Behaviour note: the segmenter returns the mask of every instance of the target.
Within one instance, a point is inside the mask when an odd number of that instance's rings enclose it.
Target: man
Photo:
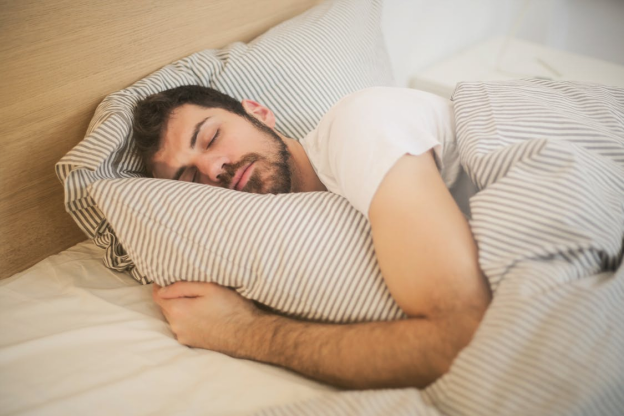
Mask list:
[[[254,193],[330,191],[342,194],[370,220],[374,246],[383,277],[393,297],[409,318],[401,321],[341,325],[303,322],[268,313],[231,290],[211,283],[179,282],[163,289],[155,285],[153,295],[181,344],[219,351],[235,357],[246,358],[282,366],[323,381],[350,388],[425,387],[446,372],[459,351],[469,343],[492,297],[478,264],[477,249],[468,224],[448,190],[444,165],[445,155],[442,146],[454,132],[451,102],[420,91],[385,88],[367,89],[344,98],[325,115],[317,128],[300,143],[275,131],[276,118],[270,109],[249,99],[241,102],[211,89],[187,85],[151,96],[136,106],[134,135],[149,172],[156,177],[190,181]]]

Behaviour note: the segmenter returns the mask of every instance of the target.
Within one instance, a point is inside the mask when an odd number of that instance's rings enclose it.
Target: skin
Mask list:
[[[489,287],[478,265],[477,247],[467,223],[442,180],[430,151],[420,156],[405,155],[391,168],[374,195],[369,211],[373,241],[381,271],[393,297],[410,318],[398,321],[341,325],[304,322],[275,315],[260,309],[230,289],[211,283],[179,282],[164,288],[154,284],[153,297],[163,312],[179,342],[185,345],[217,351],[236,357],[256,360],[288,368],[315,379],[346,388],[425,387],[447,372],[456,356],[471,340],[491,300]],[[264,156],[255,172],[262,185],[257,189],[262,193],[273,186],[280,147],[244,118],[213,109],[185,106],[174,113],[165,132],[162,149],[155,157],[155,176],[169,178],[182,165],[198,171],[200,181],[211,185],[231,187],[225,164],[235,166],[250,153]],[[292,139],[280,136],[289,152],[287,162],[291,176],[290,192],[325,191],[301,145]],[[217,142],[207,149],[201,146],[192,150],[188,144],[196,123],[209,115],[223,130]],[[250,100],[243,100],[243,105],[247,112],[273,130],[276,118],[270,110]],[[188,180],[190,173],[185,172],[180,179]]]

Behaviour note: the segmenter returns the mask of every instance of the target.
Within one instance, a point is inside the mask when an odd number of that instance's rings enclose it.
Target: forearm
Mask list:
[[[411,387],[423,388],[445,373],[460,349],[467,345],[480,320],[480,316],[449,317],[436,320],[413,318],[397,321],[342,325],[307,323],[269,314],[261,313],[239,345],[236,356],[252,359],[286,367],[312,378],[335,385],[352,388]]]
[[[370,388],[412,386],[421,388],[431,383],[447,371],[458,352],[468,344],[486,308],[462,308],[426,318],[415,317],[396,321],[341,325],[303,322],[265,312],[233,291],[213,283],[179,282],[164,288],[154,285],[153,296],[168,321],[177,340],[184,345],[222,352],[235,357],[252,359],[286,367],[310,377],[336,385],[354,388]]]

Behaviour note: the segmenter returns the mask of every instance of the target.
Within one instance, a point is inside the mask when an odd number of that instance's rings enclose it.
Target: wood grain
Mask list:
[[[106,95],[129,85],[171,62],[203,49],[221,47],[235,40],[248,41],[280,22],[302,12],[316,4],[319,0],[208,0],[200,1],[108,0],[104,2],[81,0],[0,0],[0,149],[0,278],[5,278],[32,265],[50,255],[63,250],[86,238],[63,208],[63,189],[54,172],[54,165],[62,156],[82,139],[96,107]]]

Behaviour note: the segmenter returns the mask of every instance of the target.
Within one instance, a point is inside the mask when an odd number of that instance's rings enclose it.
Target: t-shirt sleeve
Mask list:
[[[419,110],[417,106],[394,102],[390,98],[373,94],[364,94],[341,103],[335,110],[328,126],[328,161],[341,194],[357,209],[368,218],[368,211],[374,195],[385,176],[398,160],[405,154],[420,155],[433,148],[436,154],[436,160],[440,159],[442,148],[436,137],[422,125],[422,120],[414,112]]]

